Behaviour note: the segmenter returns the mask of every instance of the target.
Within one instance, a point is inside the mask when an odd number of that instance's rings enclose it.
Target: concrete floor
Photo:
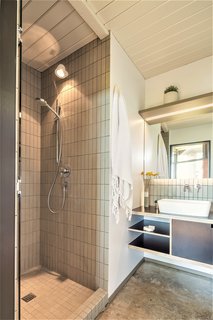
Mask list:
[[[211,279],[186,272],[173,269],[163,265],[153,263],[146,261],[141,266],[115,298],[109,305],[105,311],[99,316],[99,320],[122,320],[126,319],[130,320],[193,320],[197,319],[208,320],[213,319],[213,308],[212,299],[213,295]]]

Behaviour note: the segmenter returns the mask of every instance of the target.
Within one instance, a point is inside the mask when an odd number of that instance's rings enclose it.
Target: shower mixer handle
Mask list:
[[[66,191],[68,187],[68,182],[65,180],[63,183],[63,188],[65,192],[66,192]]]
[[[65,178],[69,177],[69,176],[71,172],[70,168],[68,167],[61,167],[60,169],[60,173],[61,177]]]

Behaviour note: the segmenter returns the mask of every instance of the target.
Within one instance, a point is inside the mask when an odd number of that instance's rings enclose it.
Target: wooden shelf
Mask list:
[[[151,220],[144,220],[143,218],[143,220],[128,228],[129,231],[131,231],[140,233],[149,234],[156,236],[166,237],[169,238],[170,236],[170,223],[168,222],[157,221]],[[155,227],[155,231],[151,232],[143,230],[143,226],[154,225]]]
[[[134,246],[134,245],[129,244],[128,247],[129,248],[140,252],[152,254],[159,256],[163,256],[169,258],[167,257],[171,255],[167,253],[164,253],[156,251],[151,250],[146,248]]]
[[[141,234],[141,235],[128,244],[132,248],[139,248],[142,250],[149,250],[153,252],[160,252],[165,254],[169,254],[170,252],[170,239],[167,237],[157,237],[152,234]]]
[[[139,113],[144,120],[149,124],[154,124],[176,120],[184,120],[196,115],[213,112],[213,93],[211,92],[209,93],[189,98],[176,101],[171,103],[165,104],[150,108],[144,109],[139,111]]]
[[[132,229],[129,228],[128,230],[134,232],[144,234],[142,233],[147,234],[151,234],[155,236],[166,237],[166,238],[170,238],[170,236],[169,235],[165,235],[154,232],[145,231],[143,230],[134,229],[130,228]]]

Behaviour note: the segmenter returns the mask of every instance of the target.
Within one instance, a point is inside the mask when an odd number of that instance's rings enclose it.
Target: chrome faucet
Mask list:
[[[195,184],[194,187],[197,191],[198,194],[202,186],[200,185],[202,184],[197,183],[199,184]]]
[[[190,185],[189,184],[185,184],[184,187],[184,192],[186,192],[186,190],[190,191]]]

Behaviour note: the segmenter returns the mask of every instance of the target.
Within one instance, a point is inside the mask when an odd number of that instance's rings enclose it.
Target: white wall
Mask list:
[[[179,68],[174,69],[170,71],[151,78],[146,80],[145,85],[145,104],[146,108],[147,108],[163,104],[164,89],[170,85],[176,85],[179,89],[180,99],[188,98],[206,93],[211,92],[213,88],[212,67],[212,57],[205,58]]]
[[[112,103],[112,94],[114,85],[118,86],[125,99],[130,126],[132,142],[133,177],[133,192],[134,196],[133,203],[133,207],[140,207],[141,181],[140,173],[143,168],[143,121],[137,112],[144,107],[145,97],[145,80],[128,57],[112,34],[111,37],[110,60],[110,79],[111,101]],[[132,236],[128,230],[129,224],[124,213],[120,212],[120,219],[119,224],[115,224],[115,220],[110,210],[109,229],[109,273],[108,292],[110,296],[140,261],[144,254],[127,248]],[[135,223],[133,222],[135,218],[133,218],[131,224]]]

